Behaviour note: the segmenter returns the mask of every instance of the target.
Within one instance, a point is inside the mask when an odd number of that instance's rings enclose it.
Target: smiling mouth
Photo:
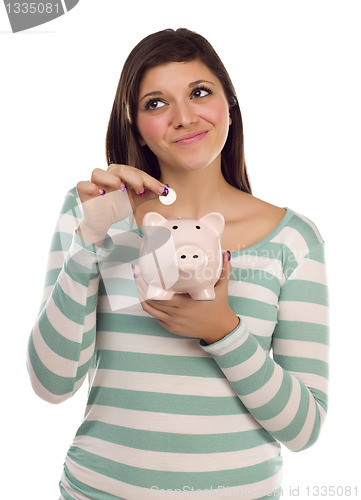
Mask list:
[[[177,139],[172,142],[175,144],[184,145],[188,144],[192,144],[200,141],[206,136],[208,132],[207,130],[186,134]]]

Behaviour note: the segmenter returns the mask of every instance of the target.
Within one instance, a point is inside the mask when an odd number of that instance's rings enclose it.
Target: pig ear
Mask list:
[[[155,212],[149,212],[147,213],[146,213],[143,219],[142,226],[157,226],[161,224],[164,220],[166,220],[164,217],[159,214]]]
[[[218,212],[213,212],[203,216],[200,220],[200,222],[205,223],[215,230],[218,236],[220,236],[223,232],[225,224],[225,222],[224,218],[222,214]]]

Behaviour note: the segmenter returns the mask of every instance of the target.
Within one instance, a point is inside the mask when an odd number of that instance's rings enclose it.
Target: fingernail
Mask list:
[[[169,190],[168,188],[164,188],[163,186],[161,187],[160,187],[158,191],[160,191],[158,192],[164,196],[167,196],[168,192],[169,194]]]
[[[131,267],[134,271],[135,268],[135,265],[133,264],[132,263]]]
[[[101,195],[105,195],[105,190],[101,189],[100,188],[99,192]]]
[[[143,196],[145,192],[145,188],[143,188],[143,190],[138,194],[141,196]]]
[[[122,183],[121,184],[120,190],[122,191],[126,191],[127,189],[127,188],[126,184]]]
[[[135,279],[139,277],[138,276],[135,272],[133,275],[134,280]]]
[[[228,261],[228,263],[231,259],[231,252],[229,251],[225,252],[227,253]]]

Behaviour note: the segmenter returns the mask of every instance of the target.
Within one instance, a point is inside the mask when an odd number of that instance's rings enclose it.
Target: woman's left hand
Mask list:
[[[200,338],[209,344],[213,343],[221,339],[237,327],[239,319],[228,304],[228,284],[232,269],[231,265],[228,259],[228,254],[224,252],[222,271],[219,279],[215,286],[215,299],[210,301],[206,300],[194,300],[187,294],[174,294],[173,298],[169,300],[161,300],[145,299],[147,290],[147,285],[144,279],[138,272],[138,265],[134,274],[139,296],[143,310],[155,318],[165,329],[174,334],[186,337],[191,337]]]

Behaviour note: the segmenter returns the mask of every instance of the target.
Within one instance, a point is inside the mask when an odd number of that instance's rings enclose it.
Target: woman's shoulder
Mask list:
[[[279,207],[249,194],[243,193],[242,198],[243,209],[241,218],[243,228],[247,228],[248,233],[253,235],[252,237],[254,241],[265,239],[271,243],[277,243],[288,248],[292,252],[307,254],[306,253],[324,241],[315,223],[308,217],[289,207]]]
[[[271,204],[257,198],[250,194],[242,192],[234,193],[234,196],[228,200],[227,207],[224,212],[226,223],[225,233],[223,239],[223,244],[233,249],[248,248],[265,241],[279,226],[282,222],[287,213],[286,209]]]
[[[284,228],[282,236],[287,244],[293,247],[303,247],[307,252],[325,242],[324,241],[320,231],[314,221],[310,217],[291,208],[286,207],[286,212]]]
[[[318,228],[311,218],[289,207],[284,207],[283,217],[270,235],[270,243],[283,249],[284,258],[294,260],[299,263],[303,259],[308,256],[317,255],[324,243],[323,238]],[[277,214],[280,214],[276,207],[269,208],[271,217],[277,218]]]
[[[314,222],[308,217],[291,208],[287,207],[282,208],[263,202],[259,206],[260,213],[270,214],[264,216],[274,229],[265,240],[270,255],[275,255],[281,261],[285,278],[288,278],[294,271],[305,259],[309,259],[324,263],[324,241],[318,228]],[[280,216],[281,218],[277,225],[277,221]]]

